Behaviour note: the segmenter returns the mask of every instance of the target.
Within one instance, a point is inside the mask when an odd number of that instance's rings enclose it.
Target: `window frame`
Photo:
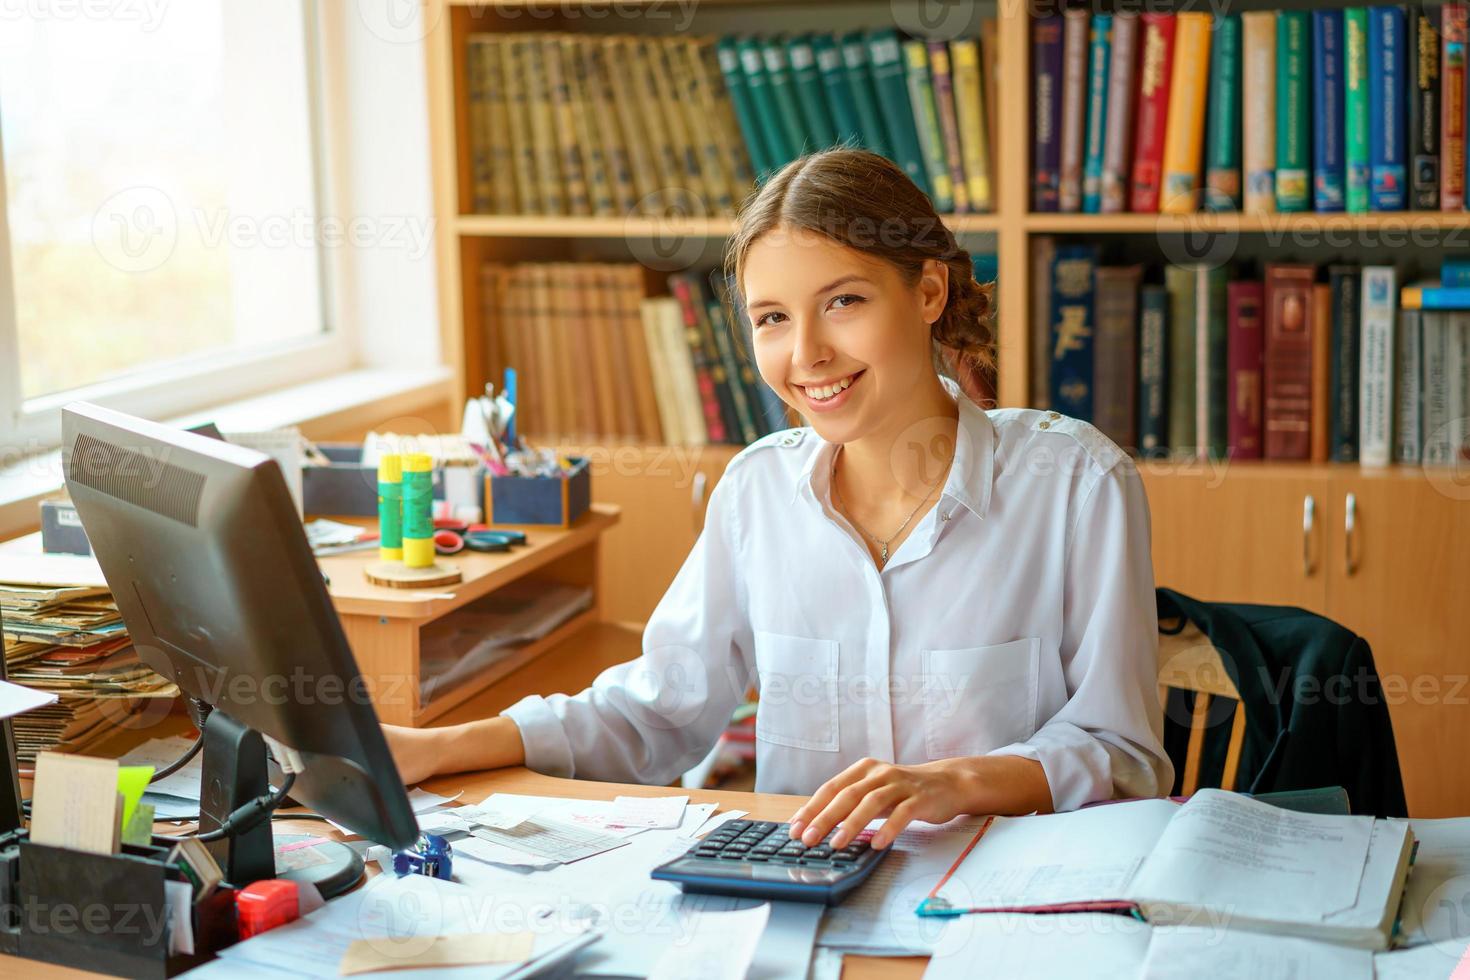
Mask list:
[[[18,322],[5,176],[4,138],[0,132],[0,446],[19,448],[23,455],[55,448],[61,443],[60,408],[80,399],[139,416],[158,418],[181,415],[349,370],[360,361],[357,332],[344,312],[344,284],[349,274],[347,250],[317,244],[317,261],[323,331],[318,335],[254,350],[218,350],[159,363],[127,375],[32,399],[22,398]],[[331,153],[335,132],[334,121],[326,103],[326,68],[339,53],[330,48],[341,41],[324,28],[318,0],[304,0],[300,8],[306,63],[315,221],[340,211],[340,187],[332,180]]]

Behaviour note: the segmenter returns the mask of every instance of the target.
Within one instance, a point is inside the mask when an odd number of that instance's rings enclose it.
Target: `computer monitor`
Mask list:
[[[141,660],[210,709],[204,725],[201,831],[217,827],[232,810],[267,792],[264,737],[298,753],[304,766],[291,789],[291,797],[342,826],[394,849],[408,848],[418,837],[417,821],[278,464],[263,453],[78,402],[63,409],[63,462],[67,488]],[[268,823],[213,849],[233,884],[275,875]]]

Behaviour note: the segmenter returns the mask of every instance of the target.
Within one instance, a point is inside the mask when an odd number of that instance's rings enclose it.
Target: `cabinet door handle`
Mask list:
[[[691,503],[691,515],[694,528],[696,533],[701,532],[703,524],[704,507],[708,482],[708,475],[703,472],[696,472],[692,480]]]
[[[1315,512],[1316,508],[1314,496],[1310,494],[1304,496],[1303,505],[1302,530],[1302,564],[1304,577],[1311,577],[1314,571],[1311,558],[1312,551],[1311,543],[1315,522]]]
[[[1345,521],[1344,525],[1345,535],[1345,549],[1344,558],[1346,575],[1353,576],[1358,568],[1354,556],[1354,548],[1356,524],[1356,500],[1355,493],[1346,493],[1345,502]]]

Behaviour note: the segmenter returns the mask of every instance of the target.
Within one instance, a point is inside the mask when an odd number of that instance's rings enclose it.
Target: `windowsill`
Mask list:
[[[298,426],[310,437],[313,433],[330,434],[369,424],[386,417],[408,416],[432,403],[443,403],[448,397],[448,367],[406,370],[361,369],[290,387],[167,421],[182,428],[212,420],[224,431],[255,431]],[[60,450],[49,450],[0,467],[0,540],[35,530],[39,523],[39,501],[61,489]]]

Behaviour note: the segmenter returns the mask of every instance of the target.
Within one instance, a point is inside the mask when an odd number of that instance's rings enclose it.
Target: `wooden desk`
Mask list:
[[[544,796],[610,800],[619,795],[646,796],[669,795],[669,788],[558,779],[520,768],[441,776],[421,784],[426,790],[450,796],[463,791],[458,803],[478,803],[493,792],[502,792]],[[805,797],[715,790],[689,790],[691,803],[716,802],[721,810],[736,808],[748,811],[753,818],[784,822],[805,801]],[[849,955],[844,962],[843,980],[917,980],[923,972],[927,957],[872,957]],[[0,956],[0,975],[54,980],[94,977],[98,974]],[[319,821],[277,821],[274,825],[279,833],[303,833],[342,839],[341,835]],[[178,828],[161,824],[159,833],[178,833]]]

